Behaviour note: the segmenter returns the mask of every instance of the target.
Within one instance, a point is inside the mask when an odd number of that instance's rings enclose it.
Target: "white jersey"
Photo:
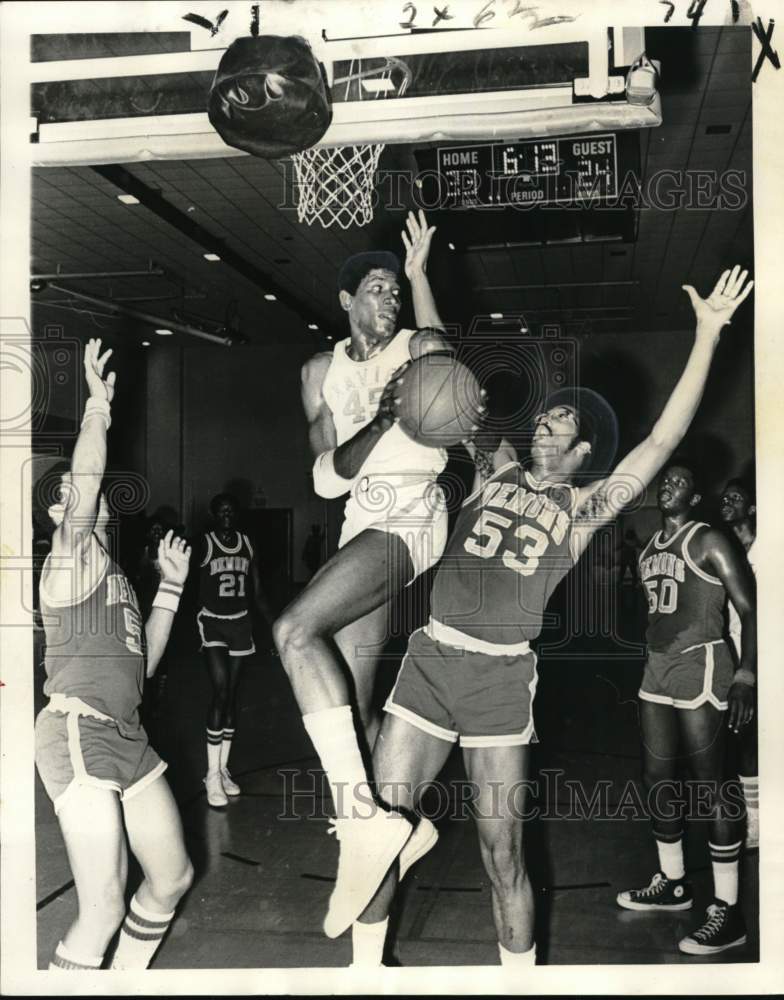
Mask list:
[[[736,649],[738,656],[740,657],[741,648],[740,644],[741,640],[741,624],[739,616],[731,600],[728,602],[729,632]],[[755,551],[756,543],[756,537],[747,551],[747,558],[753,572],[756,572],[756,555]]]
[[[354,361],[346,354],[351,340],[346,338],[335,345],[333,357],[322,386],[322,393],[331,411],[339,445],[352,437],[375,418],[383,391],[394,371],[410,359],[409,342],[415,331],[401,329],[380,353],[365,361]],[[433,480],[445,468],[447,457],[444,449],[428,447],[413,441],[396,423],[382,435],[356,476],[354,482],[369,476],[382,478],[386,482],[399,487]]]

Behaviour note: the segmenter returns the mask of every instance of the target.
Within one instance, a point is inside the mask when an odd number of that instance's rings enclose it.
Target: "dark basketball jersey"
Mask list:
[[[496,472],[480,491],[465,502],[438,568],[431,595],[431,617],[470,636],[495,644],[513,644],[537,638],[542,628],[544,610],[554,589],[573,565],[570,549],[571,524],[576,492],[570,485],[538,482],[517,463],[511,463]]]
[[[648,601],[648,626],[646,636],[649,649],[660,652],[681,651],[698,644],[708,643],[722,638],[724,629],[724,609],[726,594],[721,581],[700,569],[690,557],[688,544],[697,532],[708,525],[703,523],[687,522],[666,542],[662,542],[662,531],[657,532],[648,542],[641,552],[639,562],[641,579]]]
[[[40,587],[40,600],[46,636],[45,668],[47,677],[43,693],[50,695],[57,693],[79,698],[130,730],[139,727],[138,707],[141,701],[145,667],[142,643],[142,620],[134,590],[122,570],[107,554],[104,571],[91,591],[77,603],[61,603],[50,598],[46,591],[46,573],[51,557],[47,557]]]
[[[248,536],[236,531],[236,542],[230,546],[222,545],[213,531],[205,535],[205,551],[200,570],[200,597],[203,613],[217,617],[237,617],[248,609],[248,590],[247,583],[253,551]]]

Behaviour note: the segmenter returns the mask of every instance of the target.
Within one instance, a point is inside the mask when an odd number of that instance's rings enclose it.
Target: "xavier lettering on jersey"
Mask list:
[[[248,575],[250,563],[248,558],[241,556],[230,556],[220,556],[210,560],[210,575],[226,572],[236,572]]]
[[[643,559],[640,563],[641,579],[643,583],[653,576],[663,576],[670,577],[681,583],[685,581],[685,562],[673,552],[660,552]]]

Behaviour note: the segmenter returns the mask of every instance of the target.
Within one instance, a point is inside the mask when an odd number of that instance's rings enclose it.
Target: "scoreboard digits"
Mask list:
[[[473,208],[485,205],[498,206],[524,203],[541,205],[554,204],[580,199],[607,199],[618,194],[618,158],[616,137],[613,133],[559,138],[444,148],[437,149],[437,168],[445,201],[441,207]]]

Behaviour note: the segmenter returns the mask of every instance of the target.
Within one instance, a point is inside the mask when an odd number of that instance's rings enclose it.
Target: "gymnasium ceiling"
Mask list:
[[[382,247],[399,248],[404,213],[379,206],[371,225],[346,231],[299,224],[291,197],[290,163],[243,157],[182,162],[162,161],[124,165],[132,181],[142,182],[174,210],[265,277],[256,282],[222,261],[210,263],[204,259],[205,246],[147,206],[121,204],[117,184],[91,167],[36,167],[33,179],[33,274],[144,271],[152,265],[167,272],[162,276],[69,279],[64,285],[165,317],[175,310],[188,321],[226,321],[251,342],[323,346],[327,329],[342,337],[345,325],[335,292],[336,274],[344,257],[361,250]],[[588,321],[593,332],[675,329],[688,325],[689,310],[680,286],[687,281],[703,290],[728,262],[753,263],[753,215],[751,205],[752,131],[749,30],[703,27],[689,34],[688,55],[661,50],[663,126],[641,132],[642,182],[658,171],[744,171],[748,203],[736,211],[680,207],[674,210],[642,209],[637,242],[451,252],[437,233],[430,272],[445,321],[450,321],[450,289],[470,289],[468,297],[476,314],[523,312],[532,327],[543,321]],[[119,325],[98,308],[49,289],[35,296],[34,327],[75,315],[62,307],[71,303],[86,311],[84,333],[107,331]],[[387,147],[380,168],[390,170],[410,165],[410,147]],[[123,327],[123,336],[154,339],[150,327]],[[178,333],[170,342],[196,347],[203,342]],[[296,312],[279,300],[291,296]],[[263,298],[277,289],[277,301]]]

